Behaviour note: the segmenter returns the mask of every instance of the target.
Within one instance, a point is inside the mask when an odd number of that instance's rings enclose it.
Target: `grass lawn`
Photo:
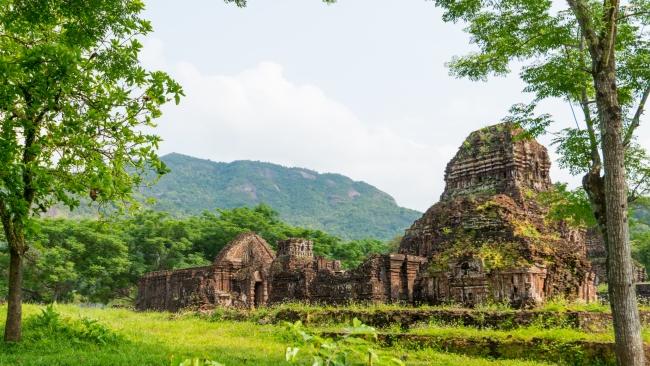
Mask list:
[[[0,344],[0,365],[45,365],[49,366],[66,365],[176,365],[180,359],[192,357],[204,357],[218,361],[228,366],[239,365],[289,365],[284,358],[286,347],[294,344],[290,334],[282,325],[262,325],[252,322],[210,321],[194,316],[181,316],[165,313],[137,313],[129,310],[88,308],[71,305],[58,305],[54,308],[64,319],[73,319],[79,324],[79,319],[90,318],[105,326],[82,335],[92,333],[89,337],[103,336],[102,329],[109,328],[108,332],[119,337],[105,344],[78,339],[76,333],[59,332],[34,325],[37,314],[41,313],[42,306],[24,305],[25,326],[23,343],[15,345]],[[437,352],[432,350],[405,350],[397,348],[380,349],[381,354],[404,359],[408,365],[512,366],[516,365],[529,366],[550,365],[545,363],[519,361],[496,361]],[[306,354],[298,358],[298,365],[311,365],[311,358]],[[0,306],[0,321],[4,324],[6,306]]]

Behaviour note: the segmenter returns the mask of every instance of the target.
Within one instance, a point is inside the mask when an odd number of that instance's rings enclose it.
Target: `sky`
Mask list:
[[[344,175],[367,182],[392,195],[401,206],[423,211],[437,201],[444,188],[444,168],[470,131],[501,121],[512,104],[531,100],[515,70],[510,76],[475,82],[450,76],[445,64],[455,57],[475,50],[461,24],[449,24],[442,21],[442,12],[429,0],[341,0],[335,5],[326,5],[317,0],[250,0],[247,8],[241,9],[218,0],[148,0],[144,17],[152,21],[154,30],[143,42],[142,62],[146,67],[168,71],[183,87],[186,95],[179,105],[167,105],[156,131],[163,139],[160,154],[175,152],[215,161],[256,160]],[[560,100],[543,102],[539,111],[552,114],[557,122],[551,128],[553,132],[575,124],[568,104]],[[580,180],[553,164],[551,179],[576,186]],[[642,145],[650,146],[650,123],[643,123],[638,134]],[[547,146],[552,137],[546,136],[539,140]],[[552,161],[557,157],[549,146]]]

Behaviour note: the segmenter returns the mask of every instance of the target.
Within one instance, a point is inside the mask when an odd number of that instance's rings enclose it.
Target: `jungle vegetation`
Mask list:
[[[136,282],[144,272],[208,265],[225,245],[241,232],[252,231],[258,233],[273,247],[278,241],[290,237],[303,237],[313,240],[315,254],[341,260],[344,267],[351,268],[356,266],[371,253],[384,253],[388,251],[388,243],[375,239],[363,239],[348,241],[321,231],[292,226],[280,220],[277,213],[267,206],[260,205],[253,208],[245,207],[204,213],[200,215],[178,218],[162,212],[144,211],[131,216],[96,219],[36,219],[27,233],[26,241],[30,244],[30,250],[26,253],[23,291],[27,300],[42,303],[75,301],[79,302],[106,303],[113,301],[129,302],[134,298]],[[0,297],[7,297],[7,282],[8,244],[0,237],[0,267],[4,272],[0,278]]]

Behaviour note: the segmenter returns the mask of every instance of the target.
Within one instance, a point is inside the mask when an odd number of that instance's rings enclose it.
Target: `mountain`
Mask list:
[[[650,232],[650,197],[642,197],[642,198],[631,204],[632,212],[631,228],[632,234],[639,234],[645,232]]]
[[[650,197],[643,197],[638,200],[631,205],[633,210],[633,217],[640,222],[645,224],[650,225]]]
[[[364,182],[358,182],[339,174],[322,174],[304,168],[290,168],[270,163],[254,161],[237,161],[230,163],[213,162],[184,155],[174,153],[161,157],[172,171],[160,179],[158,183],[143,192],[145,196],[155,198],[154,208],[180,215],[191,215],[218,208],[229,208],[267,204],[279,213],[282,219],[293,225],[323,230],[347,239],[369,238],[388,239],[400,234],[422,214],[410,209],[399,207],[391,196]]]

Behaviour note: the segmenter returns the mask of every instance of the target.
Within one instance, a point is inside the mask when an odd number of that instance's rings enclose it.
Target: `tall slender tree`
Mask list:
[[[546,131],[551,120],[548,116],[533,117],[533,109],[538,101],[550,97],[560,97],[577,106],[582,113],[583,126],[564,130],[557,140],[563,163],[584,174],[583,186],[589,197],[593,214],[606,241],[609,292],[615,328],[617,357],[619,365],[644,365],[644,358],[639,317],[636,301],[627,215],[628,200],[647,179],[647,155],[634,141],[634,133],[640,123],[650,89],[650,39],[646,28],[650,21],[650,1],[634,0],[624,3],[619,0],[568,0],[564,10],[560,3],[547,0],[436,0],[436,4],[445,10],[444,21],[466,23],[473,43],[478,46],[478,52],[451,60],[450,65],[453,74],[472,79],[485,79],[488,75],[507,75],[511,63],[516,60],[521,66],[521,78],[528,84],[525,91],[534,93],[535,98],[530,105],[515,105],[510,119],[525,124],[536,134]],[[626,158],[635,160],[639,165],[626,173]],[[636,179],[632,190],[628,190],[628,179]]]
[[[145,5],[139,0],[2,0],[0,6],[0,166],[0,218],[10,253],[7,319],[5,329],[5,341],[19,341],[21,337],[22,269],[23,257],[29,248],[24,236],[34,218],[58,202],[72,208],[79,204],[79,197],[84,196],[96,201],[106,202],[128,200],[135,186],[141,182],[140,175],[151,168],[161,174],[166,170],[155,153],[159,138],[146,132],[160,114],[160,106],[171,99],[178,101],[182,94],[181,87],[164,72],[148,72],[137,62],[141,45],[138,38],[152,31],[150,23],[139,16]]]

